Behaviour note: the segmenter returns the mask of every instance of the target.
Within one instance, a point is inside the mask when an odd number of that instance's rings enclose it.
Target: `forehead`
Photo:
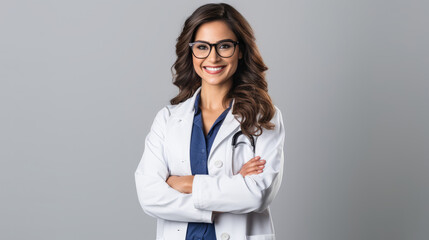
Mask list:
[[[219,40],[228,39],[237,40],[236,36],[224,21],[211,21],[213,22],[208,22],[203,24],[199,26],[195,35],[195,41],[205,41],[213,43],[219,41]]]

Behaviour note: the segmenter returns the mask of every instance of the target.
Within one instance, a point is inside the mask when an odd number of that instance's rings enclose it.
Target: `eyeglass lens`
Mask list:
[[[216,50],[218,54],[222,57],[231,57],[234,53],[235,47],[234,43],[230,42],[221,42],[216,45]],[[192,50],[194,54],[197,58],[204,58],[208,56],[211,50],[211,46],[206,43],[202,43],[198,42],[192,46]]]

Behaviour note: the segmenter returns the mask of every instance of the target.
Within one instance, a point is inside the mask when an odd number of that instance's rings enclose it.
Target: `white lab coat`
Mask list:
[[[234,162],[232,156],[232,135],[240,130],[239,122],[232,113],[233,107],[229,110],[217,134],[208,157],[208,175],[195,175],[193,182],[192,194],[181,193],[172,188],[165,181],[171,175],[192,175],[190,160],[190,143],[194,114],[194,100],[201,86],[190,99],[176,105],[169,105],[161,109],[157,114],[146,138],[144,152],[135,174],[136,187],[139,201],[145,213],[157,219],[157,240],[185,240],[188,222],[202,222],[215,224],[216,238],[220,240],[274,240],[275,236],[269,206],[276,195],[281,184],[284,159],[283,147],[285,134],[281,111],[275,106],[276,113],[271,121],[275,124],[275,128],[271,130],[264,129],[262,135],[255,137],[255,156],[259,156],[266,161],[265,167],[262,173],[244,177],[238,173],[242,165],[253,157],[252,148],[245,144],[237,145],[234,152]],[[241,135],[239,141],[249,141],[245,135]],[[213,211],[221,212],[212,215]]]

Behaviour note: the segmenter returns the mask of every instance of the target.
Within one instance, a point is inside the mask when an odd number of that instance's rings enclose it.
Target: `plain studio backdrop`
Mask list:
[[[0,5],[0,161],[0,240],[80,240],[155,239],[156,220],[145,214],[138,203],[133,174],[144,150],[144,141],[157,111],[167,104],[179,91],[172,83],[170,68],[175,59],[175,44],[186,17],[207,1],[80,1],[23,1],[1,0]],[[427,1],[338,0],[310,1],[227,1],[245,16],[255,31],[258,46],[268,68],[267,79],[272,100],[282,110],[286,131],[284,176],[280,191],[271,206],[276,233],[279,240],[426,240],[429,235],[429,46],[428,13],[429,5]]]

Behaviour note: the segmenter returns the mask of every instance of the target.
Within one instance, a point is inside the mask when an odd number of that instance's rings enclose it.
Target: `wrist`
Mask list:
[[[190,175],[188,180],[187,183],[187,191],[188,193],[192,193],[193,182],[194,176],[195,175]]]

